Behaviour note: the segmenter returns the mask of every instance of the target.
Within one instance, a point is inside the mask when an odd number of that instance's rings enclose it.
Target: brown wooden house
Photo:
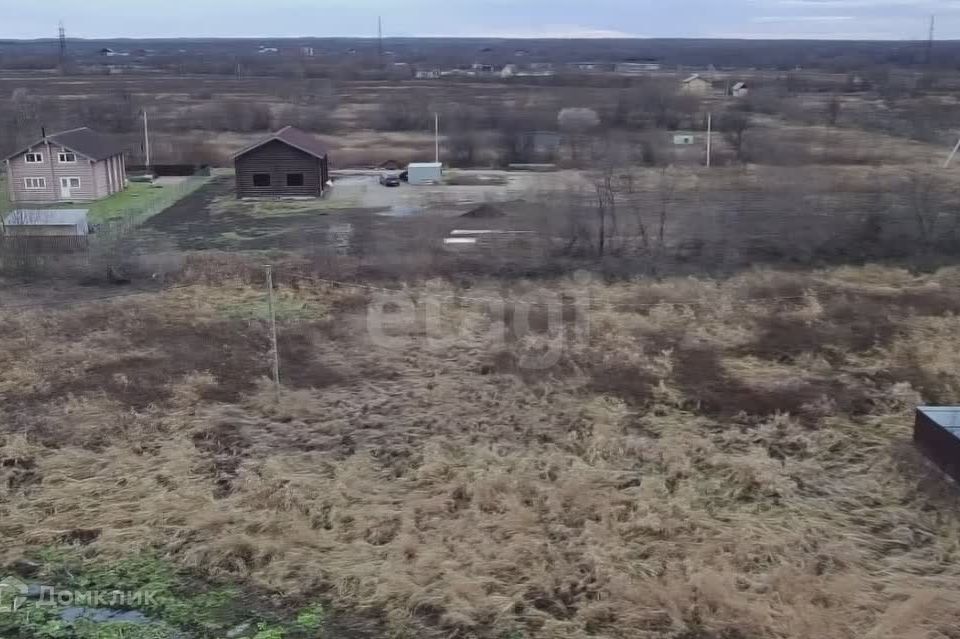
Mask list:
[[[267,138],[241,151],[234,156],[236,178],[237,198],[243,198],[321,197],[326,188],[329,178],[328,156],[317,139],[304,131],[288,126]]]

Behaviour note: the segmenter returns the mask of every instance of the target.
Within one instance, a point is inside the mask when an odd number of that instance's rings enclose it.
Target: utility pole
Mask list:
[[[439,116],[438,112],[435,112],[435,162],[440,164],[440,154],[439,131]]]
[[[149,132],[148,117],[146,109],[144,107],[143,112],[144,144],[145,162],[148,172],[151,165],[151,158],[150,147]]]
[[[935,37],[935,29],[936,17],[935,15],[931,15],[930,21],[928,43],[927,41],[926,58],[926,63],[928,66],[932,64],[932,59]]]
[[[706,167],[711,167],[712,143],[712,113],[708,113],[707,124],[706,156]]]
[[[271,340],[273,360],[272,367],[276,403],[280,402],[280,388],[279,357],[276,322],[274,303],[272,265],[265,265],[266,281],[268,289],[268,305],[269,319],[271,326]]]

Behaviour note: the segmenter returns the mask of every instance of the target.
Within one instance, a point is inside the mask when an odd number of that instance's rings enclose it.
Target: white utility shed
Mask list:
[[[9,214],[4,220],[4,232],[8,235],[31,236],[62,236],[79,237],[88,235],[87,209],[19,209]]]
[[[408,183],[412,185],[419,185],[439,183],[442,179],[442,163],[435,162],[433,163],[412,163],[408,165]]]

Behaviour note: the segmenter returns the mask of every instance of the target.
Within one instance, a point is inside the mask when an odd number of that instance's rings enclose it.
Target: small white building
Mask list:
[[[407,169],[408,175],[408,183],[412,185],[438,184],[442,179],[442,163],[436,162],[430,163],[413,163],[409,164]]]
[[[749,88],[745,82],[736,82],[731,89],[731,95],[734,97],[746,97],[749,92]]]
[[[441,76],[441,72],[437,69],[432,70],[420,70],[416,71],[415,75],[416,79],[439,79]]]
[[[87,209],[18,209],[8,215],[4,220],[4,233],[9,236],[34,237],[82,237],[88,235]]]

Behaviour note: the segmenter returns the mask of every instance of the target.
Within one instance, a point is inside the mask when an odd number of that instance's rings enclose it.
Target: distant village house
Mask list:
[[[5,159],[5,163],[11,199],[15,202],[39,203],[96,201],[125,189],[127,184],[125,163],[122,147],[109,137],[84,127],[46,136]]]
[[[643,61],[641,62],[628,62],[618,63],[615,68],[615,72],[622,75],[640,75],[661,70],[662,65],[658,62],[654,61]]]
[[[704,79],[698,74],[694,74],[682,81],[681,86],[681,92],[685,94],[702,96],[707,95],[712,91],[712,83]]]

